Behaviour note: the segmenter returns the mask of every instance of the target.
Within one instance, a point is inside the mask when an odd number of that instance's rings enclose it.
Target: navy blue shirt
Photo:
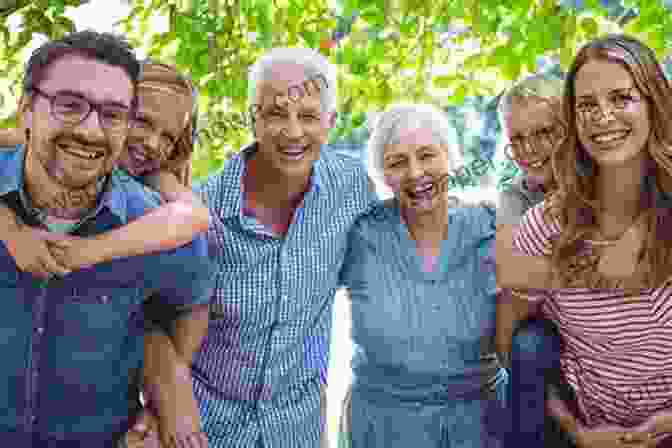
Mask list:
[[[184,310],[196,305],[209,303],[214,272],[207,255],[207,245],[203,237],[197,237],[192,243],[173,250],[150,255],[120,259],[76,271],[63,277],[44,280],[19,270],[4,244],[0,244],[0,357],[0,440],[16,446],[44,445],[46,440],[69,441],[68,447],[84,444],[99,447],[112,446],[114,436],[126,431],[129,417],[128,389],[131,374],[142,365],[143,357],[144,316],[142,310],[143,301],[151,294],[168,308]],[[115,171],[109,177],[95,213],[78,227],[74,234],[87,237],[120,227],[160,205],[160,196],[129,177]],[[19,193],[23,188],[24,149],[19,147],[14,151],[0,151],[0,200],[30,224],[31,218],[23,208]]]

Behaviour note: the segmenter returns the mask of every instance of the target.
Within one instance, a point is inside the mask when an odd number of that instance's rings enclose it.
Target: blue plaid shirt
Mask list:
[[[113,446],[114,437],[127,429],[129,409],[128,397],[130,374],[142,365],[143,353],[144,318],[141,304],[150,293],[156,293],[166,308],[184,310],[194,305],[208,303],[212,292],[212,266],[207,256],[207,245],[204,237],[199,237],[190,244],[175,250],[152,255],[121,259],[76,271],[61,278],[42,280],[19,270],[4,244],[0,244],[0,295],[2,306],[0,314],[0,426],[0,445],[16,447],[53,447],[94,446],[104,448]],[[75,233],[80,236],[91,236],[122,226],[160,204],[159,196],[128,177],[116,172],[110,176],[95,213],[78,227]],[[0,200],[30,224],[39,225],[26,211],[22,203],[24,149],[20,147],[14,151],[0,151]]]
[[[198,190],[212,212],[212,225],[208,233],[209,251],[218,267],[208,335],[194,362],[194,388],[200,403],[204,427],[213,448],[257,448],[260,440],[265,448],[317,448],[320,438],[320,387],[325,384],[331,330],[333,297],[338,286],[338,274],[344,259],[348,231],[358,216],[367,211],[376,194],[371,191],[361,161],[325,150],[313,168],[311,186],[297,210],[287,234],[280,238],[271,235],[243,213],[242,181],[245,170],[245,161],[257,148],[252,145],[227,162],[222,172],[206,181]]]

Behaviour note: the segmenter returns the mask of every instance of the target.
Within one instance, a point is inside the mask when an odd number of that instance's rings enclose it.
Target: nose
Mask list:
[[[293,139],[300,139],[303,135],[303,129],[299,122],[298,117],[290,116],[288,119],[287,127],[284,129],[286,137]]]
[[[599,123],[608,122],[614,119],[614,111],[610,104],[606,103],[602,101],[598,105],[599,112],[596,121]]]
[[[154,132],[149,132],[146,134],[143,142],[145,146],[152,150],[157,150],[159,146],[160,140],[160,135],[158,131],[152,131]]]
[[[410,158],[408,164],[407,174],[407,178],[413,180],[420,178],[424,172],[419,162],[414,158]]]
[[[98,112],[95,110],[91,110],[89,114],[77,127],[80,133],[84,136],[91,141],[99,141],[105,139],[105,135]]]

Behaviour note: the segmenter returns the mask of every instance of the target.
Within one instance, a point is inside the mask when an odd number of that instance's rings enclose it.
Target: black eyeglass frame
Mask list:
[[[71,126],[77,126],[87,119],[94,109],[98,115],[98,122],[103,129],[115,129],[123,127],[124,125],[128,127],[131,119],[136,113],[135,100],[128,106],[116,104],[112,105],[103,103],[94,102],[82,95],[74,92],[58,92],[51,95],[36,87],[31,87],[30,90],[45,98],[49,101],[50,113],[52,117],[64,124]],[[71,122],[63,119],[55,111],[55,103],[56,99],[65,96],[76,98],[88,106],[88,110],[83,114],[78,121]],[[116,112],[124,111],[126,115],[123,122],[118,125],[112,126],[105,123],[105,116],[103,113],[105,106],[110,106],[116,108]]]

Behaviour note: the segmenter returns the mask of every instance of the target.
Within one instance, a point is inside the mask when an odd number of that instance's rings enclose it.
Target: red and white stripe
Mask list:
[[[636,295],[617,290],[563,289],[541,294],[526,294],[530,301],[544,300],[542,310],[557,326],[563,339],[564,347],[561,363],[565,378],[575,391],[583,417],[589,426],[611,423],[628,427],[639,424],[658,411],[672,408],[672,291],[672,285],[667,283],[655,289],[643,290]],[[551,252],[551,239],[562,231],[558,222],[547,222],[543,215],[542,203],[529,210],[522,220],[514,243],[517,248],[526,254],[534,256],[548,256]]]

